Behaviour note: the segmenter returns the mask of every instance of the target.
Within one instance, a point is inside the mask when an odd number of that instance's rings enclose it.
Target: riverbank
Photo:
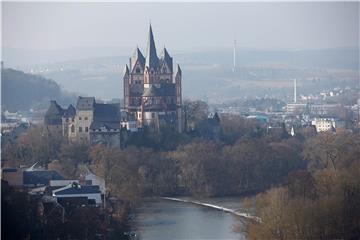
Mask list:
[[[132,229],[137,235],[137,239],[145,240],[192,239],[240,239],[246,239],[243,233],[239,232],[239,227],[242,223],[239,221],[239,217],[229,213],[211,208],[193,204],[186,204],[182,202],[172,201],[159,198],[146,198],[133,212]],[[237,210],[241,209],[241,197],[234,197],[230,198],[211,198],[214,201],[228,207],[231,206]]]
[[[207,207],[218,210],[230,213],[236,216],[245,218],[251,220],[258,221],[256,222],[261,222],[261,219],[248,213],[241,212],[235,211],[237,210],[232,209],[217,205],[211,204],[204,202],[197,201],[184,199],[167,197],[159,197],[162,199],[171,201],[175,201],[185,203],[189,203],[205,207]]]

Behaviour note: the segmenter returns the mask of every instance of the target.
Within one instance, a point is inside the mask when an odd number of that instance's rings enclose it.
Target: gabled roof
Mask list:
[[[168,66],[171,71],[173,71],[173,63],[172,56],[171,58],[167,51],[165,47],[164,47],[163,51],[161,55],[161,60]]]
[[[63,116],[64,117],[74,117],[76,114],[76,110],[72,104],[70,104],[68,108],[64,111]]]
[[[50,103],[50,105],[48,109],[45,114],[44,121],[45,119],[45,124],[50,125],[54,125],[61,124],[61,118],[64,112],[64,108],[63,110],[60,105],[59,106],[55,100],[51,100]]]
[[[78,99],[76,107],[77,110],[91,110],[93,109],[96,102],[95,103],[95,98],[93,97],[83,97],[79,96]]]
[[[124,69],[124,76],[130,75],[129,74],[129,69],[127,63]]]
[[[59,173],[55,171],[39,170],[35,170],[31,171],[24,171],[23,174],[23,179],[24,185],[48,185],[50,180],[62,180],[64,179]]]
[[[131,71],[133,71],[136,62],[139,61],[140,64],[143,68],[145,65],[145,58],[138,47],[137,47],[132,57],[131,62]]]
[[[147,67],[156,69],[158,65],[158,61],[159,61],[156,51],[155,43],[153,34],[151,24],[150,25],[148,39],[147,44],[146,57],[146,61],[145,66]]]
[[[176,75],[182,76],[180,75],[182,75],[182,71],[178,63],[177,66],[177,70]]]
[[[60,195],[64,195],[81,194],[88,194],[101,193],[99,186],[95,185],[86,186],[82,186],[78,184],[72,184],[67,186],[66,186],[53,191],[53,195],[55,196]]]

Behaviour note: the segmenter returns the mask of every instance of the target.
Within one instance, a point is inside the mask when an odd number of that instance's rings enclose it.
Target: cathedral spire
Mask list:
[[[151,68],[156,68],[158,63],[158,59],[156,51],[155,43],[153,35],[152,28],[151,24],[150,23],[149,33],[148,37],[146,54],[147,54],[146,58],[146,62],[145,66]]]
[[[126,65],[123,72],[124,72],[124,76],[128,76],[129,74],[129,69],[127,63]]]

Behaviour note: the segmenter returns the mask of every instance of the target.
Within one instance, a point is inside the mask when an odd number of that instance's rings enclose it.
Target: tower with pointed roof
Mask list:
[[[181,78],[182,76],[180,67],[178,65],[175,73],[173,70],[173,60],[165,47],[164,47],[159,57],[156,48],[151,24],[149,30],[146,49],[146,56],[143,55],[138,47],[135,50],[134,54],[129,60],[129,65],[125,66],[123,79],[124,87],[124,109],[127,113],[128,118],[134,120],[139,128],[148,127],[158,130],[163,126],[171,127],[180,132],[183,130],[182,123],[182,117]]]

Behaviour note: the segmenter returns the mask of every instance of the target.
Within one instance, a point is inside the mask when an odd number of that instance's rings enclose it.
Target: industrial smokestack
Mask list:
[[[233,72],[237,71],[236,70],[236,39],[234,39],[234,43],[233,54]]]
[[[298,80],[294,79],[294,103],[298,102],[297,101],[297,81]]]

